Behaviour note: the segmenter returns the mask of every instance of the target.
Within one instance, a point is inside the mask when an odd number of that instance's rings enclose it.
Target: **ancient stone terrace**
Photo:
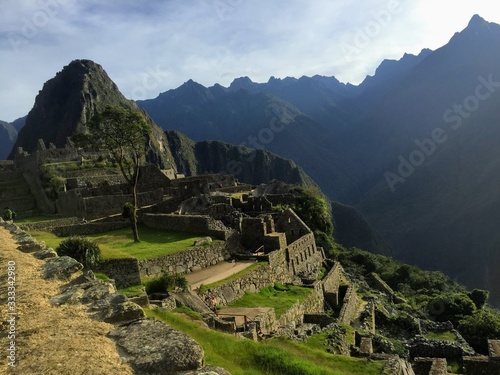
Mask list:
[[[496,375],[500,374],[500,340],[488,340],[489,356],[463,356],[463,366],[465,371],[467,375]]]

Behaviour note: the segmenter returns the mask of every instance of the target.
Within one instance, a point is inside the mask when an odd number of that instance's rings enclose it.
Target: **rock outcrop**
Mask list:
[[[58,147],[65,147],[68,138],[77,131],[97,113],[101,111],[108,105],[115,105],[134,108],[143,113],[146,120],[153,127],[153,133],[149,140],[148,161],[155,164],[164,169],[175,168],[172,156],[168,147],[168,142],[162,129],[155,124],[144,111],[138,108],[134,102],[125,98],[101,66],[90,60],[74,60],[57,73],[55,77],[46,82],[42,89],[36,97],[34,106],[27,116],[25,125],[21,130],[9,156],[10,159],[14,158],[19,147],[30,153],[36,150],[39,145],[38,140],[42,139],[46,145],[52,144]]]
[[[116,340],[119,348],[124,352],[126,359],[136,371],[137,374],[173,375],[183,371],[190,371],[197,375],[196,371],[202,369],[204,364],[204,353],[202,347],[197,343],[186,335],[160,322],[153,319],[145,319],[132,322],[131,324],[119,327],[110,333],[110,337]]]
[[[88,310],[91,314],[92,318],[109,323],[125,323],[140,319],[145,317],[145,313],[140,306],[128,300],[125,295],[117,294],[115,286],[111,283],[96,279],[92,271],[87,271],[86,273],[78,277],[63,287],[61,294],[52,297],[49,301],[52,305],[75,304],[79,303],[88,305]]]
[[[74,259],[67,256],[62,256],[64,257],[59,257],[48,259],[42,268],[43,270],[43,277],[46,279],[53,279],[66,280],[70,278],[74,273],[83,269],[83,265]]]

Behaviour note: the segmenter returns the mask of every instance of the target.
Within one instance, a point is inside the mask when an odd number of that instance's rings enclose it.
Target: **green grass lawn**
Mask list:
[[[446,332],[427,332],[424,336],[428,339],[436,340],[451,341],[457,341],[457,337],[453,332],[449,331],[444,331]]]
[[[63,217],[58,215],[37,215],[35,216],[29,216],[16,220],[16,223],[20,225],[25,224],[36,223],[40,222],[49,221],[60,219],[64,218]]]
[[[96,242],[99,246],[101,250],[103,259],[112,259],[134,257],[140,260],[148,259],[176,253],[185,250],[193,245],[194,241],[202,237],[190,233],[163,231],[153,229],[143,226],[139,226],[139,236],[142,242],[134,243],[131,228],[125,228],[99,234],[85,236]],[[56,249],[60,242],[64,239],[56,236],[50,233],[38,231],[33,231],[29,233],[38,240],[44,240],[47,246]]]
[[[276,318],[278,318],[289,309],[292,305],[298,301],[301,302],[305,300],[311,293],[314,289],[295,286],[284,286],[276,284],[278,285],[268,287],[263,289],[258,293],[247,293],[241,298],[226,307],[269,307],[275,309]]]
[[[192,317],[159,309],[146,310],[146,315],[154,317],[187,334],[204,348],[206,364],[223,367],[233,375],[336,375],[379,375],[385,363],[330,354],[325,351],[313,349],[305,345],[282,338],[268,340],[259,343],[245,339],[241,339],[204,327]]]

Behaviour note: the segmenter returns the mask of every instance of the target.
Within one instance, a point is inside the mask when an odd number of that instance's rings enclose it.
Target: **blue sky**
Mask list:
[[[108,0],[1,0],[0,5],[0,120],[11,121],[28,113],[38,92],[46,82],[72,60],[82,58],[90,59],[102,65],[126,97],[133,99],[152,98],[191,79],[209,87],[217,82],[227,87],[235,77],[248,76],[255,82],[266,82],[271,75],[279,78],[318,74],[337,77],[342,82],[360,83],[366,75],[371,75],[383,59],[400,59],[405,52],[417,54],[424,48],[436,49],[447,43],[454,33],[463,30],[474,13],[491,22],[500,23],[500,8],[493,0],[328,0]]]

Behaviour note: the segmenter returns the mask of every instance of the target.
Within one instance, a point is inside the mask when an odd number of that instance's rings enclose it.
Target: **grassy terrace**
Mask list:
[[[226,307],[244,307],[248,308],[257,307],[267,307],[274,308],[277,319],[278,318],[289,309],[292,305],[298,301],[301,302],[305,300],[311,293],[314,289],[295,286],[285,286],[277,284],[275,286],[271,286],[263,289],[258,293],[247,293],[241,298]]]
[[[258,343],[250,340],[242,339],[204,327],[194,317],[167,311],[160,309],[146,310],[147,316],[152,316],[187,334],[203,347],[205,354],[206,364],[223,367],[233,375],[280,375],[284,374],[291,375],[379,375],[385,363],[329,354],[323,349],[315,349],[303,344],[282,338],[277,338]]]
[[[424,336],[428,339],[434,340],[451,341],[457,341],[457,337],[454,332],[448,331],[444,331],[446,332],[427,332]]]
[[[85,236],[96,242],[99,246],[102,252],[103,259],[110,259],[134,257],[140,260],[149,259],[179,252],[193,246],[194,241],[202,237],[190,233],[161,231],[145,227],[146,226],[139,226],[139,235],[142,242],[134,243],[131,228],[125,228],[104,233]],[[51,233],[39,231],[33,231],[29,233],[39,241],[45,241],[46,245],[55,249],[64,238],[58,237]]]

